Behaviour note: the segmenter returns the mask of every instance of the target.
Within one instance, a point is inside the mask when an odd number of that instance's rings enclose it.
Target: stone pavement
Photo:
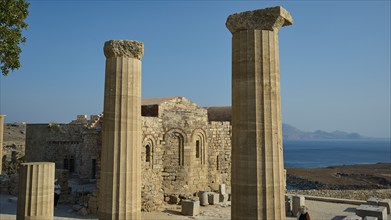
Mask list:
[[[168,219],[194,219],[207,220],[218,219],[230,219],[230,206],[218,205],[211,205],[204,207],[200,207],[200,215],[195,217],[187,217],[180,215],[181,209],[179,205],[167,205],[165,210],[147,213],[142,211],[142,219],[162,219],[160,220]],[[323,220],[342,220],[345,216],[354,214],[357,205],[324,202],[307,200],[305,202],[309,209],[311,219]],[[15,197],[8,195],[0,194],[0,220],[16,220],[16,201],[10,202],[9,199]],[[67,212],[72,206],[61,204],[54,210],[55,220],[66,220],[85,219],[96,220],[97,216],[95,215],[81,216],[73,212]],[[295,217],[287,217],[287,220],[295,220]],[[387,219],[391,219],[390,215]]]

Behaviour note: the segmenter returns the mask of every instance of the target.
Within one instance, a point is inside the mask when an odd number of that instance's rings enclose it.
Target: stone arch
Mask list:
[[[195,129],[194,129],[192,133],[192,137],[191,139],[194,146],[195,154],[196,159],[199,159],[201,163],[202,164],[206,164],[206,144],[207,146],[206,139],[206,133],[203,129],[199,128]]]
[[[167,143],[169,139],[175,139],[175,142],[177,149],[173,149],[178,151],[177,152],[178,165],[183,167],[184,163],[184,146],[187,141],[186,134],[182,129],[176,128],[172,128],[168,130],[167,131],[164,135],[164,140],[166,143],[166,145],[169,145],[169,143]]]

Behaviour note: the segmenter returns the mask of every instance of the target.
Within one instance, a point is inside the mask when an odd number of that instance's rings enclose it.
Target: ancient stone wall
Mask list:
[[[206,134],[208,124],[207,113],[206,109],[199,106],[182,97],[176,97],[160,104],[159,109],[159,118],[161,118],[163,123],[164,139],[163,149],[165,153],[163,156],[163,189],[166,194],[188,194],[198,190],[205,190],[208,185],[207,175],[208,165],[206,158],[208,154],[208,148]]]
[[[85,129],[82,134],[83,140],[80,148],[80,152],[82,156],[80,159],[80,167],[78,170],[79,177],[83,179],[95,179],[99,172],[98,165],[99,156],[101,152],[101,128],[96,128],[94,129]]]
[[[230,122],[208,121],[207,109],[199,106],[182,97],[171,97],[167,99],[161,99],[150,104],[150,106],[157,106],[154,117],[142,117],[141,175],[142,179],[142,210],[151,211],[161,206],[165,198],[184,196],[189,196],[198,191],[211,190],[218,190],[218,186],[223,183],[230,187],[231,173],[231,127]],[[69,173],[71,177],[77,175],[80,179],[88,180],[96,178],[99,184],[101,137],[101,127],[96,122],[97,126],[90,126],[74,122],[70,124],[61,124],[27,125],[26,161],[45,161],[56,162],[56,168],[64,169],[64,158],[74,158],[74,171]],[[97,209],[96,196],[100,193],[95,192],[91,196],[90,212],[95,213]]]
[[[85,177],[84,172],[89,168],[84,166],[85,164],[84,160],[88,159],[90,154],[98,151],[96,146],[91,149],[87,150],[83,147],[84,141],[85,127],[75,124],[28,124],[26,130],[26,161],[31,162],[40,162],[44,161],[49,162],[55,162],[57,169],[65,169],[69,170],[71,174],[76,174],[81,177]]]
[[[219,184],[226,184],[226,186],[230,186],[231,182],[231,139],[232,129],[229,122],[210,122],[208,132],[209,130],[209,140],[208,138],[209,146],[209,154],[208,158],[209,166],[208,174],[209,180],[209,186],[214,190],[219,190]]]
[[[141,194],[142,198],[142,210],[146,211],[150,211],[155,210],[162,204],[164,198],[162,191],[162,182],[163,178],[161,174],[162,170],[162,157],[164,153],[162,149],[161,142],[163,138],[162,127],[162,123],[161,119],[154,117],[142,117],[142,139],[141,162],[142,190]]]

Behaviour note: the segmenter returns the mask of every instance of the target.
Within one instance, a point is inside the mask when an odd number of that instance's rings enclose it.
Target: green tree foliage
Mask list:
[[[28,25],[24,21],[28,15],[28,8],[29,4],[24,0],[0,0],[0,66],[2,74],[6,76],[8,75],[10,70],[18,69],[20,66],[20,56],[21,50],[18,44],[26,42],[26,38],[22,36],[22,30],[28,28]]]

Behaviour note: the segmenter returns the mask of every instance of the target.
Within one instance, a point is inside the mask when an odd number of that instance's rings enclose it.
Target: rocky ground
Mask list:
[[[313,196],[325,197],[338,198],[356,200],[361,200],[366,201],[368,198],[373,197],[386,199],[390,199],[391,197],[391,189],[379,189],[377,190],[288,190],[287,193],[290,194],[308,195]]]
[[[177,205],[167,205],[160,210],[152,212],[142,212],[142,219],[150,220],[188,219],[211,220],[221,219],[223,220],[230,219],[231,206],[227,202],[227,204],[212,205],[200,207],[200,215],[196,216],[185,216],[181,215],[181,206]],[[308,206],[311,219],[317,219],[321,220],[326,219],[340,220],[349,215],[354,215],[354,212],[357,205],[321,202],[308,200],[304,203]],[[0,194],[0,220],[16,220],[16,202],[15,197]],[[61,204],[54,210],[54,220],[67,220],[86,219],[95,220],[99,217],[90,214],[85,216],[78,215],[78,213],[73,211],[72,206]],[[286,220],[294,220],[297,218],[288,216]]]
[[[366,190],[375,189],[391,189],[391,163],[379,163],[377,164],[349,165],[339,166],[334,166],[323,168],[287,168],[287,184],[295,188],[307,190],[311,189],[326,190],[359,190],[368,189]]]
[[[25,148],[26,125],[25,123],[24,123],[15,123],[11,124],[5,124],[4,126],[3,141],[3,156],[5,155],[7,159],[7,160],[11,160],[12,154],[13,151],[15,155],[18,159],[19,158],[24,156]]]

